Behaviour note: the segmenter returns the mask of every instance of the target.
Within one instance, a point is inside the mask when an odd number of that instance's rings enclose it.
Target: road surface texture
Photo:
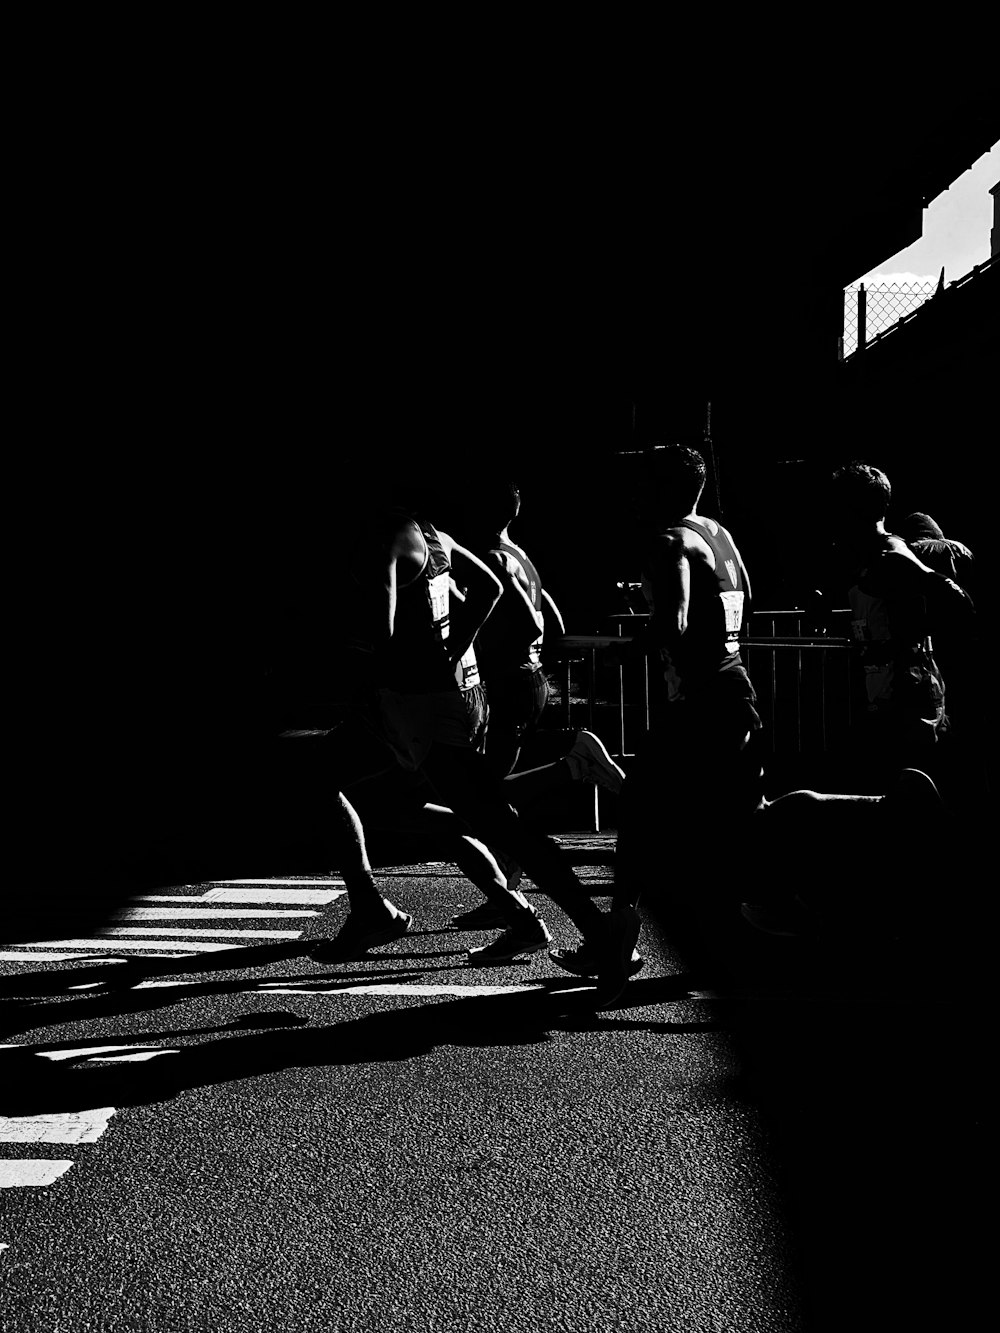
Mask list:
[[[55,891],[45,932],[0,946],[3,1081],[0,1085],[0,1325],[5,1333],[271,1333],[479,1333],[653,1333],[751,1333],[975,1326],[984,1254],[977,1209],[986,1134],[975,998],[930,949],[773,939],[735,919],[720,923],[696,969],[651,927],[640,941],[648,962],[614,1009],[595,1013],[591,985],[559,971],[543,952],[502,967],[469,966],[464,949],[491,936],[451,930],[448,917],[480,899],[450,862],[385,866],[385,892],[414,916],[413,934],[355,963],[316,964],[306,947],[336,929],[346,909],[342,883],[325,873],[136,887],[83,930]],[[599,906],[607,906],[613,834],[561,836]],[[570,922],[540,894],[532,894],[560,945],[576,942]],[[45,916],[44,891],[30,905]]]

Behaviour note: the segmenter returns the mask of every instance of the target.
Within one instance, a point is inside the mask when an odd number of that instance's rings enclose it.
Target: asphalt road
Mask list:
[[[345,908],[334,881],[304,875],[249,884],[205,883],[141,890],[95,933],[16,943],[3,950],[4,1078],[0,1100],[0,1329],[46,1333],[160,1331],[369,1333],[373,1330],[766,1333],[920,1326],[972,1327],[986,1255],[976,1209],[987,1128],[973,1059],[974,999],[932,986],[924,957],[892,958],[760,937],[741,923],[723,926],[696,968],[650,927],[641,941],[649,962],[615,1009],[595,1014],[586,984],[559,972],[544,953],[506,967],[468,967],[463,949],[488,937],[449,930],[448,916],[478,898],[451,864],[391,867],[383,879],[390,897],[415,914],[414,934],[354,964],[317,965],[302,945],[335,929]],[[599,904],[606,889],[606,838],[572,843]],[[572,926],[536,895],[558,944],[575,941]],[[143,980],[116,958],[142,958]]]

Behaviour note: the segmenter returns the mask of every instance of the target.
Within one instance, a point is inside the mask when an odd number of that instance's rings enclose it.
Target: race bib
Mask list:
[[[720,593],[724,611],[727,647],[734,648],[742,627],[744,611],[744,601],[745,595],[743,591],[727,591]]]
[[[449,598],[450,592],[448,571],[445,571],[428,580],[428,599],[435,631],[439,640],[443,642],[449,638],[450,621]]]

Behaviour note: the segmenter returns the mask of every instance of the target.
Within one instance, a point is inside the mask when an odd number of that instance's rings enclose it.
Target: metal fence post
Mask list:
[[[857,294],[857,351],[864,350],[866,343],[866,315],[867,295],[865,287],[861,282]]]

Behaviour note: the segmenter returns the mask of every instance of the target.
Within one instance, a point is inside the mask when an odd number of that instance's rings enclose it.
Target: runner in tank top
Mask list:
[[[740,659],[738,639],[748,611],[750,588],[746,569],[730,534],[719,523],[696,512],[707,474],[703,457],[694,449],[675,444],[648,450],[634,498],[643,538],[642,586],[651,612],[643,647],[648,659],[651,690],[651,727],[630,769],[619,801],[613,909],[621,950],[617,963],[620,988],[643,963],[635,949],[640,927],[636,905],[645,888],[696,891],[704,879],[705,849],[737,837],[761,798],[760,766],[753,740],[760,727],[753,687]],[[584,945],[576,949],[549,951],[556,962],[576,974],[592,974],[599,964]],[[666,898],[657,894],[649,904],[659,916]]]
[[[501,594],[499,582],[478,558],[423,518],[395,512],[370,527],[353,563],[360,587],[375,684],[369,715],[376,736],[404,769],[421,772],[445,807],[455,812],[484,843],[511,855],[575,923],[595,950],[606,949],[606,916],[594,906],[565,855],[550,837],[534,832],[521,821],[476,748],[469,711],[482,687],[469,683],[469,650],[476,634]],[[341,788],[359,775],[344,763],[345,743],[335,730],[329,747],[335,775],[341,775],[338,801],[352,819],[371,890],[365,900],[349,893],[349,915],[335,941],[316,945],[312,955],[321,962],[351,956],[368,941],[381,942],[404,933],[409,921],[378,895],[365,854],[361,823]],[[539,915],[524,901],[519,920],[488,946],[469,951],[470,961],[496,963],[545,947],[551,938]],[[464,589],[464,599],[455,604],[447,595],[448,580],[454,572]]]
[[[526,551],[511,539],[509,527],[521,512],[520,486],[506,478],[482,479],[468,503],[468,544],[501,582],[504,594],[476,637],[475,647],[486,686],[489,708],[489,721],[484,752],[494,774],[505,779],[509,799],[522,811],[558,788],[575,781],[593,781],[615,794],[621,790],[625,772],[616,764],[597,734],[582,729],[574,734],[569,752],[555,762],[515,772],[524,744],[535,733],[551,693],[541,660],[545,633],[561,635],[566,631],[559,609],[543,586],[538,570]],[[452,918],[452,924],[463,930],[497,924],[495,906],[490,901]],[[497,858],[512,888],[520,883],[521,869],[500,853]]]

